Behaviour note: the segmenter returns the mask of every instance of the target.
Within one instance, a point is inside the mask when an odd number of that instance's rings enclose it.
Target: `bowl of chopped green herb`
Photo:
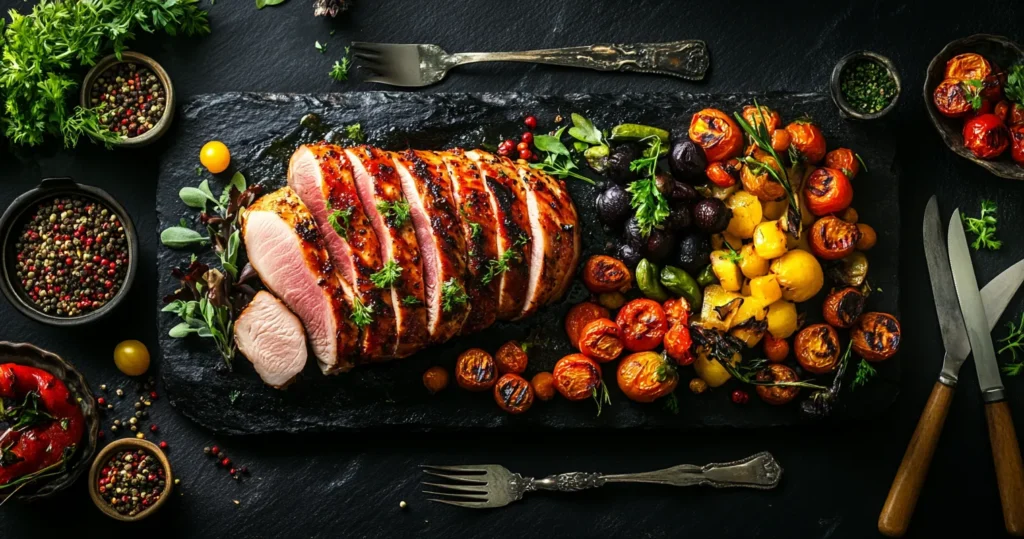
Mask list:
[[[844,117],[860,120],[874,120],[884,117],[894,109],[901,91],[901,81],[894,64],[889,58],[870,51],[856,51],[848,54],[839,60],[833,70],[830,82],[831,97]]]
[[[96,111],[100,127],[117,137],[112,145],[118,147],[139,147],[153,143],[168,130],[173,118],[175,102],[173,87],[169,76],[159,63],[148,56],[132,51],[123,51],[120,56],[112,55],[103,58],[87,73],[81,88],[80,99],[82,107]]]

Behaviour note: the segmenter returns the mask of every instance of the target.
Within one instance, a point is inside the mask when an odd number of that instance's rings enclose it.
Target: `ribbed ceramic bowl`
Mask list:
[[[142,64],[149,68],[159,79],[165,90],[165,112],[151,130],[139,136],[123,139],[112,144],[117,147],[129,148],[145,146],[154,142],[164,135],[168,130],[173,119],[175,108],[175,96],[170,77],[160,64],[150,57],[140,53],[131,51],[122,51],[120,60],[113,54],[100,60],[86,75],[80,90],[80,102],[82,107],[91,108],[90,95],[93,84],[106,70],[117,63],[126,62]]]
[[[148,517],[157,511],[169,499],[173,489],[174,481],[172,469],[169,461],[163,451],[156,445],[146,440],[134,438],[124,438],[112,442],[102,449],[92,464],[89,475],[89,488],[90,496],[96,506],[105,514],[117,520],[128,522],[135,522]],[[164,470],[166,486],[160,498],[157,502],[135,516],[123,515],[112,508],[103,498],[98,490],[98,481],[103,467],[116,452],[124,450],[137,450],[141,449],[152,454],[160,463]]]
[[[933,91],[944,80],[946,64],[949,59],[959,54],[970,52],[978,53],[1004,70],[1016,63],[1024,61],[1024,51],[1020,46],[1004,37],[985,34],[978,34],[950,42],[934,57],[929,65],[923,90],[925,103],[930,119],[945,143],[954,153],[977,164],[997,176],[1010,179],[1024,180],[1024,167],[1015,164],[1008,156],[1009,151],[995,160],[978,159],[964,144],[962,134],[963,118],[946,118],[937,109],[933,101]]]
[[[70,178],[44,178],[39,186],[23,194],[14,200],[0,218],[0,291],[16,309],[29,318],[53,326],[66,327],[82,325],[105,317],[121,303],[131,287],[137,271],[139,252],[137,235],[132,221],[126,210],[104,190],[75,182]],[[17,253],[15,247],[16,239],[29,213],[41,202],[61,195],[74,195],[95,200],[108,208],[118,216],[124,228],[128,245],[129,265],[124,282],[114,297],[102,307],[80,316],[64,317],[44,313],[33,305],[16,279],[15,265]]]
[[[94,395],[84,377],[70,364],[57,355],[26,343],[13,343],[0,341],[0,364],[12,363],[35,367],[51,373],[65,384],[74,397],[78,398],[86,422],[83,437],[64,472],[59,475],[27,484],[11,496],[11,500],[32,501],[47,498],[65,489],[75,482],[87,469],[96,451],[100,424],[99,415]],[[0,502],[10,494],[0,491]]]

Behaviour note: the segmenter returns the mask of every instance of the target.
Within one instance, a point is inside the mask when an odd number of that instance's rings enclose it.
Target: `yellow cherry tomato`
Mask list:
[[[141,342],[137,340],[126,340],[119,343],[116,347],[114,353],[114,360],[118,369],[125,374],[131,376],[139,376],[147,372],[150,365],[150,355],[146,346]]]
[[[226,145],[219,141],[210,141],[203,146],[200,153],[200,163],[212,173],[217,174],[223,172],[228,168],[231,158],[230,152]]]

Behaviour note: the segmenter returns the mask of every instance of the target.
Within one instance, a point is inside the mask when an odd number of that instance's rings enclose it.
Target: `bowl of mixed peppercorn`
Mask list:
[[[121,303],[136,274],[138,246],[135,229],[125,209],[104,190],[76,183],[69,178],[46,178],[39,186],[15,199],[0,218],[0,292],[23,314],[39,322],[62,327],[81,325],[104,317]]]
[[[83,107],[97,110],[100,127],[112,133],[116,138],[112,145],[120,147],[140,147],[154,142],[167,131],[173,118],[174,106],[174,93],[170,78],[164,69],[153,59],[137,52],[123,51],[120,58],[114,55],[103,58],[88,72],[81,87],[80,99]]]
[[[882,118],[894,109],[901,90],[901,82],[894,64],[889,58],[870,51],[857,51],[846,55],[837,62],[830,79],[830,92],[833,100],[843,116],[858,120],[872,120]]]
[[[174,480],[170,462],[158,446],[145,440],[134,438],[123,438],[110,443],[98,454],[92,465],[89,475],[89,493],[94,503],[104,514],[121,521],[131,522],[144,519],[152,514],[165,503],[173,490]]]

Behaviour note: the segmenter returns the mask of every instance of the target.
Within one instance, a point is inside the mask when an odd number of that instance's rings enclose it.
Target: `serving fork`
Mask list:
[[[563,492],[573,492],[601,487],[609,483],[649,483],[676,486],[704,485],[717,488],[740,487],[759,489],[771,489],[779,484],[783,470],[771,454],[762,452],[735,462],[708,464],[704,466],[682,465],[650,472],[607,475],[595,472],[570,472],[537,479],[514,473],[500,465],[422,466],[424,473],[452,481],[448,483],[422,482],[425,486],[440,489],[435,491],[425,490],[424,494],[436,496],[427,500],[461,507],[481,509],[502,507],[521,499],[525,493],[543,490]]]
[[[351,48],[355,57],[361,60],[361,65],[376,73],[366,81],[408,87],[421,87],[440,82],[450,69],[463,64],[496,61],[527,62],[586,68],[602,71],[629,71],[668,75],[690,80],[702,80],[709,66],[710,61],[706,44],[698,39],[661,43],[610,44],[512,52],[460,53],[449,54],[436,44],[392,44],[353,42]]]

